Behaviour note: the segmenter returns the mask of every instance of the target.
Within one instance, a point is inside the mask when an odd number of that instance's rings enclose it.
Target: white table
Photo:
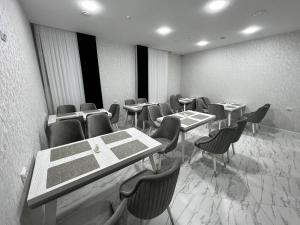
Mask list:
[[[244,110],[246,106],[245,104],[231,103],[218,103],[216,104],[222,105],[224,106],[224,110],[227,111],[228,126],[232,125],[231,124],[232,112],[239,110],[240,112],[241,117],[243,116]]]
[[[186,111],[186,105],[192,102],[194,102],[192,101],[196,98],[192,97],[188,97],[190,98],[181,98],[177,101],[180,101],[178,102],[184,105],[184,111]]]
[[[169,116],[174,116],[178,117],[181,121],[181,125],[180,129],[181,131],[182,151],[182,162],[184,162],[185,152],[185,134],[189,131],[195,128],[208,123],[208,128],[210,133],[210,124],[215,120],[216,116],[214,115],[188,110],[187,111],[174,114],[173,114]],[[156,120],[161,123],[164,117],[160,117]],[[200,116],[199,117],[199,118],[196,117]]]
[[[137,128],[137,117],[139,112],[141,112],[144,106],[156,105],[156,103],[142,103],[138,104],[128,105],[123,105],[123,109],[124,109],[128,112],[126,113],[131,112],[135,113],[135,128]]]
[[[96,109],[98,110],[79,111],[72,115],[65,114],[64,116],[62,113],[62,116],[54,115],[49,115],[48,121],[48,125],[55,123],[57,119],[65,119],[70,118],[70,119],[75,117],[82,116],[83,116],[84,120],[86,120],[87,115],[94,114],[103,113],[107,113],[108,117],[111,118],[112,116],[112,114],[106,110],[104,109]]]
[[[40,211],[44,213],[44,217],[45,225],[54,225],[56,222],[56,200],[60,197],[103,177],[134,163],[144,158],[149,157],[153,169],[156,170],[156,165],[154,161],[153,155],[161,150],[162,146],[159,142],[134,128],[130,128],[126,130],[115,132],[111,134],[96,137],[84,140],[76,143],[87,141],[93,149],[52,161],[50,159],[51,155],[51,151],[60,147],[39,151],[37,154],[33,172],[27,200],[29,207],[36,209],[42,207]],[[85,157],[95,157],[98,168],[53,186],[47,188],[47,181],[48,169],[57,166],[79,159]],[[128,143],[137,140],[146,146],[145,149],[129,156],[121,159],[118,158],[111,149],[117,146]],[[113,142],[109,144],[105,144],[101,137],[119,133],[124,131],[131,136],[121,140]],[[95,151],[95,146],[99,147],[100,153]],[[73,143],[64,146],[72,145]]]

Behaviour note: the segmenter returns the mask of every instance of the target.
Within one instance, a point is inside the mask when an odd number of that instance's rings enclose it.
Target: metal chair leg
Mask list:
[[[254,137],[256,132],[255,127],[255,123],[252,123],[252,130]]]
[[[214,171],[214,175],[216,178],[217,174],[216,163],[216,158],[217,157],[213,156],[213,161]]]
[[[150,126],[148,133],[149,137],[151,135],[152,127]]]
[[[189,160],[189,165],[191,162],[192,158],[194,155],[197,149],[197,147],[195,146]]]
[[[232,143],[232,148],[234,156],[235,154],[235,152],[234,143]]]
[[[169,213],[170,220],[172,225],[176,225],[175,224],[173,220],[173,219],[169,205],[167,208],[168,215]]]
[[[227,162],[229,163],[230,162],[229,151],[228,149],[227,154]]]
[[[224,166],[226,169],[226,164],[225,155],[224,154],[222,155],[223,159]]]
[[[221,128],[221,121],[219,121],[219,131]]]
[[[119,129],[118,124],[116,123],[115,125],[117,129],[118,131]]]
[[[125,122],[124,126],[126,126],[126,125],[128,121],[128,114],[127,112]]]
[[[143,121],[143,132],[145,129],[145,121]]]

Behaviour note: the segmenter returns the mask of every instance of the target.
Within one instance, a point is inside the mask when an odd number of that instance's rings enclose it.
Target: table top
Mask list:
[[[63,119],[71,118],[79,116],[83,116],[85,121],[87,115],[101,113],[107,113],[109,118],[113,117],[112,116],[112,114],[106,110],[104,109],[95,109],[97,110],[80,111],[72,113],[68,113],[59,115],[49,115],[48,121],[48,125],[55,123],[58,118]]]
[[[193,97],[190,97],[186,98],[180,98],[178,101],[183,104],[187,104],[192,102],[195,98]]]
[[[247,106],[245,104],[233,103],[218,103],[216,104],[223,105],[225,110],[225,111],[232,112],[236,110],[239,110]]]
[[[203,113],[198,112],[190,110],[188,110],[183,112],[177,113],[168,116],[174,116],[180,119],[181,121],[181,131],[185,132],[190,130],[207,123],[212,121],[215,120],[216,116],[214,115]],[[164,117],[160,117],[156,120],[161,123]]]
[[[157,105],[156,104],[158,103],[152,103],[148,102],[150,103],[144,103],[129,105],[123,105],[123,108],[126,110],[133,112],[138,112],[142,111],[143,106]]]
[[[40,151],[37,154],[27,200],[29,207],[36,207],[46,203],[101,178],[121,169],[142,159],[160,151],[162,146],[159,142],[148,136],[135,128],[130,128],[125,130],[115,132],[110,134],[99,136],[81,141]]]

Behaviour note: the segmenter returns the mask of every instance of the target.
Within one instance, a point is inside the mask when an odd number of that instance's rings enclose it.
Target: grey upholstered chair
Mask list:
[[[167,103],[161,103],[159,104],[161,112],[163,116],[167,116],[172,114],[174,113],[171,108],[169,104]]]
[[[208,111],[207,107],[203,101],[203,99],[201,98],[197,98],[195,101],[196,105],[196,109],[195,110],[199,112],[206,113],[208,113]]]
[[[192,102],[186,105],[186,110],[191,110],[195,111],[196,109],[196,102],[195,98]]]
[[[107,115],[108,114],[102,113],[98,113],[100,114],[96,114],[88,116],[86,120],[87,128],[87,134],[88,138],[92,138],[93,137],[110,133],[114,132],[110,121]]]
[[[145,130],[146,126],[146,125],[148,122],[149,117],[148,112],[148,106],[146,105],[142,107],[142,111],[139,113],[138,118],[139,121],[142,121],[143,125],[143,130]]]
[[[145,98],[138,98],[137,101],[138,104],[143,103],[147,103],[147,99]]]
[[[213,122],[218,122],[218,127],[220,131],[221,127],[222,122],[224,122],[226,126],[226,124],[227,118],[225,112],[224,107],[223,105],[215,104],[209,104],[208,107],[208,113],[216,116],[215,121]]]
[[[235,133],[234,133],[231,145],[232,146],[233,154],[235,154],[235,152],[234,143],[238,142],[245,128],[247,123],[247,119],[242,119],[238,121],[237,120],[236,125],[234,125],[230,126],[235,128]],[[208,135],[211,137],[213,137],[220,131],[216,130],[212,132]],[[229,155],[228,157],[228,163],[229,161]]]
[[[170,98],[170,102],[171,108],[172,108],[174,112],[179,112],[183,110],[181,109],[183,109],[181,104],[179,103],[178,99],[175,95],[171,95]]]
[[[150,136],[152,128],[156,128],[155,129],[159,127],[160,125],[160,124],[157,120],[157,118],[162,117],[162,115],[160,111],[160,109],[158,105],[152,105],[148,106],[148,113],[149,117],[148,122],[150,126],[149,133]]]
[[[126,114],[127,112],[126,116],[125,125],[126,125],[128,121],[128,117],[129,115],[132,119],[132,125],[134,121],[135,114],[136,113],[132,112],[126,110]],[[125,101],[125,105],[132,105],[136,104],[135,100],[133,99],[126,99]]]
[[[167,209],[172,225],[174,225],[174,223],[169,206],[173,196],[177,181],[180,169],[180,163],[176,161],[171,168],[163,172],[155,175],[153,171],[147,170],[143,171],[123,182],[120,187],[120,195],[121,199],[128,199],[127,208],[130,213],[136,217],[142,220],[147,220],[152,219],[160,215]]]
[[[85,139],[84,133],[82,129],[82,127],[79,121],[72,119],[68,119],[70,120],[58,121],[52,124],[47,128],[47,132],[48,142],[50,148],[74,142],[80,141]]]
[[[205,105],[206,109],[208,109],[208,105],[212,103],[211,102],[208,97],[202,97],[202,99]]]
[[[121,225],[121,222],[123,214],[126,209],[127,205],[127,199],[123,199],[115,211],[112,204],[112,203],[108,201],[96,202],[91,204],[87,204],[86,206],[80,208],[75,212],[70,210],[70,213],[65,213],[63,217],[57,220],[57,225],[71,225],[78,224],[101,225]]]
[[[120,105],[115,103],[111,105],[108,111],[112,114],[112,117],[110,118],[111,124],[115,126],[118,129],[119,116],[120,112]]]
[[[75,116],[73,117],[68,118],[61,117],[63,118],[57,118],[56,121],[61,121],[72,120],[76,120],[80,122],[82,129],[86,137],[86,126],[83,116]]]
[[[195,146],[192,154],[190,160],[190,162],[197,149],[198,148],[202,150],[210,153],[215,154],[223,155],[223,158],[224,166],[226,166],[226,161],[224,155],[227,151],[227,157],[228,155],[228,150],[233,140],[235,133],[235,127],[232,127],[228,128],[224,128],[218,131],[218,133],[213,137],[203,137],[197,140],[194,144]],[[217,156],[213,155],[214,171],[215,176],[217,175],[216,164],[216,157]]]
[[[76,107],[73,105],[61,105],[57,107],[57,114],[63,114],[76,112]]]
[[[80,111],[81,111],[96,110],[97,108],[95,104],[93,103],[84,103],[80,105]]]
[[[244,115],[247,119],[248,122],[252,123],[252,130],[254,136],[256,133],[256,126],[259,125],[264,118],[268,111],[271,105],[269,104],[265,104],[265,105],[261,107],[254,112],[249,113]]]

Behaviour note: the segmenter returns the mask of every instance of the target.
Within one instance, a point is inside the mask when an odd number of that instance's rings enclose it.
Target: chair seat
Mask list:
[[[99,201],[84,207],[77,210],[73,210],[69,213],[65,215],[57,220],[57,225],[101,225],[105,223],[113,214],[113,209],[111,203],[107,201]]]
[[[155,138],[155,140],[156,140],[162,144],[162,148],[161,152],[162,154],[165,150],[167,146],[168,147],[171,142],[169,139],[165,138]]]
[[[125,195],[132,192],[138,181],[141,177],[149,175],[155,175],[155,173],[153,171],[149,170],[145,170],[143,171],[142,171],[137,174],[129,179],[120,186],[120,193]]]
[[[202,144],[203,143],[210,141],[212,138],[212,137],[205,136],[203,137],[202,137],[197,140],[196,140],[194,144],[196,145],[194,146],[198,146]]]

